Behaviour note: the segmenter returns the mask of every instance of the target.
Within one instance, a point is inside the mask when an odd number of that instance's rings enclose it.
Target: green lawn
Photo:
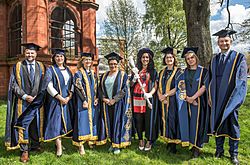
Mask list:
[[[55,156],[54,142],[43,144],[45,150],[41,153],[32,152],[30,156],[30,160],[28,164],[61,164],[59,165],[68,164],[93,164],[97,165],[104,164],[102,165],[111,164],[153,164],[157,165],[166,164],[230,164],[229,153],[225,152],[226,157],[221,159],[217,159],[213,157],[215,150],[215,144],[213,136],[210,140],[209,144],[206,144],[200,157],[201,158],[193,159],[192,155],[188,148],[183,148],[177,147],[178,151],[176,155],[169,153],[166,149],[166,145],[162,140],[158,140],[156,144],[150,152],[142,152],[137,149],[138,140],[133,140],[133,144],[129,148],[122,150],[121,155],[115,155],[111,153],[108,153],[109,144],[91,149],[89,149],[86,145],[85,149],[87,154],[82,157],[78,154],[77,150],[78,149],[71,145],[71,141],[68,139],[64,139],[63,144],[66,149],[63,153],[63,155],[60,159]],[[248,88],[248,94],[246,100],[244,104],[241,108],[239,117],[241,128],[241,137],[239,149],[239,158],[241,164],[250,164],[250,137],[249,139],[250,131],[250,88]],[[19,162],[19,156],[20,152],[18,150],[14,151],[6,151],[4,145],[5,118],[6,106],[5,102],[0,101],[0,164],[23,164]],[[225,146],[225,151],[229,150],[228,149],[228,141],[226,141]]]

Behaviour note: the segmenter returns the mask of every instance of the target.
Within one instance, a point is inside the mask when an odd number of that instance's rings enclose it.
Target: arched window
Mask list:
[[[79,49],[78,51],[80,39],[80,34],[77,32],[76,19],[74,15],[68,8],[64,7],[56,7],[53,11],[51,15],[51,21],[50,19],[51,25],[51,37],[50,35],[51,48],[64,48],[68,51],[67,55],[71,58],[77,57],[78,55]]]
[[[9,27],[9,48],[9,57],[14,57],[18,54],[21,54],[21,50],[22,34],[22,5],[20,4],[18,4],[10,14]]]

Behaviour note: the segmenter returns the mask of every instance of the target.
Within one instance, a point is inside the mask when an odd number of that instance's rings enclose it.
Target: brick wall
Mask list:
[[[59,5],[63,3],[75,14],[77,21],[77,26],[83,30],[82,38],[83,40],[81,47],[83,51],[93,52],[96,55],[95,60],[99,59],[98,58],[96,47],[96,11],[98,7],[94,2],[96,0],[88,1],[84,2],[84,8],[79,8],[75,2],[66,1],[64,2],[55,0],[50,2],[42,0],[27,0],[22,2],[22,16],[23,38],[22,42],[33,42],[41,46],[42,48],[38,53],[37,60],[44,62],[47,67],[50,63],[51,59],[51,55],[48,54],[49,42],[49,15],[51,11],[55,5]],[[7,94],[9,79],[12,67],[18,60],[22,60],[23,56],[17,58],[11,59],[8,58],[8,16],[10,8],[13,4],[0,3],[0,55],[0,99],[7,98]],[[73,73],[75,73],[77,69],[76,66],[79,59],[68,60],[68,65],[69,65]],[[83,15],[82,20],[80,18],[80,13]],[[18,1],[13,1],[14,4]]]

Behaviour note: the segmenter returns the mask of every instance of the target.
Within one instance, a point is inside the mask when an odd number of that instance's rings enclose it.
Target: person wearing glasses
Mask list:
[[[97,78],[94,72],[91,68],[93,61],[93,57],[94,57],[92,53],[81,52],[81,58],[78,63],[77,67],[78,69],[74,76],[73,82],[75,91],[74,94],[74,118],[73,141],[73,145],[79,146],[79,154],[84,156],[85,152],[83,144],[87,141],[89,146],[91,149],[98,139],[97,129],[98,115],[99,117],[97,103],[98,105],[97,87],[98,81],[97,83]]]
[[[167,147],[169,151],[175,154],[177,152],[176,148],[176,144],[181,143],[179,119],[177,106],[176,95],[176,85],[175,87],[176,77],[177,73],[181,70],[177,66],[177,53],[180,53],[180,51],[176,49],[171,47],[168,47],[164,49],[161,52],[165,54],[163,60],[163,65],[165,65],[165,67],[161,70],[159,74],[159,78],[158,97],[160,102],[159,105],[159,111],[161,122],[161,135],[164,140],[168,143]]]
[[[130,105],[130,97],[128,79],[128,75],[123,71],[119,71],[119,63],[122,58],[118,53],[112,52],[104,57],[108,60],[109,70],[102,75],[100,79],[99,93],[100,107],[101,113],[103,113],[105,130],[103,133],[106,135],[100,135],[102,141],[105,136],[111,141],[111,147],[108,149],[115,154],[119,154],[121,148],[125,148],[131,144],[131,139],[132,117],[132,113]]]
[[[192,153],[195,158],[200,155],[200,151],[204,143],[209,141],[207,136],[208,130],[208,116],[209,118],[208,111],[206,89],[206,85],[208,74],[207,69],[199,65],[199,60],[197,55],[198,47],[185,47],[182,54],[182,58],[184,58],[187,65],[187,67],[184,72],[185,81],[186,95],[185,99],[187,104],[187,110],[189,114],[189,142],[192,147]]]
[[[139,139],[139,150],[147,151],[151,150],[152,145],[158,137],[158,130],[159,126],[158,122],[157,97],[156,90],[157,92],[157,82],[158,74],[154,66],[154,62],[153,60],[154,54],[149,48],[143,48],[138,51],[137,57],[137,67],[139,71],[139,77],[136,77],[136,75],[132,75],[131,80],[132,102],[132,106],[136,131]],[[143,92],[140,85],[137,79],[139,78],[146,93]],[[150,107],[146,100],[149,99],[153,107]],[[143,132],[145,131],[146,142],[144,141]]]

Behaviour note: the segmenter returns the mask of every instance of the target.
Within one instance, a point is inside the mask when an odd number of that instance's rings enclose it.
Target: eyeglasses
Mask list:
[[[107,65],[112,66],[117,66],[119,64],[115,63],[110,63]]]
[[[86,58],[86,59],[83,60],[85,61],[92,61],[92,59],[90,59]]]

